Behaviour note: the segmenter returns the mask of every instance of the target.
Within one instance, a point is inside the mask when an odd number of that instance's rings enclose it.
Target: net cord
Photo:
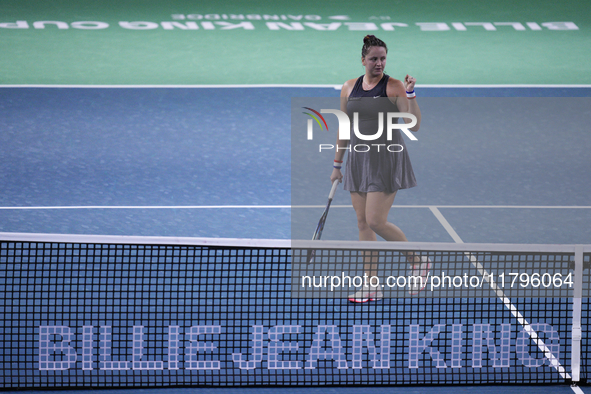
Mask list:
[[[4,241],[27,242],[71,243],[100,244],[129,244],[152,245],[171,245],[225,247],[241,247],[299,249],[333,249],[356,250],[394,250],[427,251],[431,250],[465,252],[470,250],[484,252],[511,252],[574,253],[574,245],[532,244],[472,243],[426,242],[398,242],[394,244],[390,242],[360,241],[303,240],[275,239],[224,238],[188,237],[173,237],[105,235],[65,234],[19,233],[10,233],[0,232],[0,240]],[[591,245],[582,245],[584,252],[591,252]]]

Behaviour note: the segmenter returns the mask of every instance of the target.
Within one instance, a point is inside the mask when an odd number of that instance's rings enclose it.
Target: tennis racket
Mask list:
[[[328,198],[328,201],[325,209],[319,221],[316,229],[313,235],[312,240],[320,240],[322,233],[328,214],[330,206],[336,192],[339,181],[338,179],[333,182]],[[314,259],[315,251],[313,250],[309,250],[308,252],[307,261],[309,265]]]

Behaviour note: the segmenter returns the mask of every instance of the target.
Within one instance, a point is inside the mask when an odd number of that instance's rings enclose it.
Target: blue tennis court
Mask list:
[[[336,97],[339,91],[331,88],[3,88],[3,185],[0,231],[23,232],[282,239],[291,238],[291,193],[306,192],[312,217],[321,212],[326,196],[331,157],[327,161],[325,175],[318,173],[304,189],[295,184],[292,191],[290,117],[291,97]],[[560,97],[548,96],[556,90],[529,88],[480,88],[463,89],[422,88],[425,104],[440,112],[442,103],[454,102],[450,111],[461,111],[471,101],[480,100],[468,113],[426,118],[418,140],[409,146],[420,186],[400,193],[396,199],[392,220],[408,232],[410,241],[453,241],[429,208],[436,207],[466,242],[521,243],[586,243],[591,238],[588,177],[590,136],[580,125],[588,118],[590,88],[559,89]],[[475,109],[490,104],[501,107],[515,105],[511,100],[542,105],[541,112],[561,102],[566,115],[537,121],[543,131],[511,126],[508,114],[473,131],[470,125],[479,119]],[[357,239],[355,220],[348,194],[340,189],[335,198],[333,211],[325,233],[327,239]],[[308,239],[312,231],[293,236]],[[571,119],[571,124],[563,124],[564,117]],[[541,116],[539,111],[527,116]],[[458,119],[459,127],[450,125]]]
[[[307,239],[322,209],[328,182],[321,173],[307,180],[303,189],[292,176],[291,97],[335,97],[339,92],[334,88],[75,88],[5,88],[3,97],[7,130],[2,156],[5,160],[2,232],[10,233],[283,239]],[[409,143],[420,187],[401,192],[391,212],[391,220],[403,227],[411,241],[527,244],[588,243],[590,206],[585,205],[589,186],[586,182],[588,136],[580,127],[588,113],[588,89],[571,89],[572,97],[547,98],[543,89],[460,89],[422,88],[424,106],[439,114],[439,122],[425,121],[417,146]],[[199,293],[186,296],[205,320],[228,330],[227,336],[241,339],[241,353],[248,354],[252,326],[262,322],[261,328],[281,326],[281,314],[308,311],[303,330],[314,331],[336,319],[367,320],[377,328],[396,316],[398,336],[406,330],[404,322],[415,322],[417,312],[438,308],[440,315],[423,328],[426,336],[440,322],[449,329],[456,318],[466,323],[466,335],[485,315],[520,332],[508,307],[494,300],[473,304],[454,298],[445,302],[388,300],[361,310],[344,299],[279,301],[276,297],[276,264],[290,261],[273,256],[248,269],[265,274],[258,278],[248,276],[266,296],[242,302],[243,306],[229,309]],[[418,375],[411,370],[407,377],[387,378],[385,374],[356,378],[354,373],[330,375],[332,362],[322,362],[316,373],[308,375],[318,384],[381,384],[397,382],[426,385],[452,381],[449,375],[433,368],[425,356]],[[162,347],[159,336],[166,335],[169,297],[185,285],[172,277],[172,293],[154,293],[155,298],[123,293],[147,333],[148,342]],[[534,104],[536,134],[492,123],[474,127],[484,115],[477,113],[483,107],[507,108],[506,99],[510,106]],[[346,192],[339,190],[325,230],[325,240],[356,240],[355,217]],[[549,298],[535,315],[529,309],[523,313],[533,322],[543,317],[553,327],[534,325],[552,345],[555,326],[568,349],[571,343],[570,333],[561,327],[570,324],[571,311]],[[224,299],[235,293],[228,289],[246,283],[231,264],[223,276],[209,279],[221,284],[208,290]],[[103,316],[90,326],[96,335],[107,335],[101,321],[112,321],[121,307],[109,292],[98,294],[107,307]],[[251,380],[241,375],[224,375],[234,384],[278,384],[278,377],[264,374]],[[562,100],[571,123],[565,127],[562,119],[543,119],[546,107]],[[207,384],[209,378],[160,377],[157,371],[155,385]],[[490,376],[459,372],[459,380],[496,382],[505,379],[489,366]],[[122,264],[113,278],[116,290],[133,265]],[[99,379],[115,387],[133,385],[125,376]],[[140,304],[164,303],[162,321]],[[147,265],[144,292],[160,286],[148,285],[156,273],[156,265]],[[547,376],[545,382],[568,381],[568,376],[558,370]],[[63,289],[69,303],[86,304],[81,295]],[[558,126],[567,128],[576,138],[556,138]],[[97,275],[75,283],[100,284],[101,271],[93,271]],[[213,254],[205,267],[215,269],[211,263],[234,258]],[[445,348],[454,332],[446,332],[436,343]],[[243,316],[240,325],[223,320],[225,316]],[[468,108],[472,118],[457,116],[457,108]],[[295,336],[309,347],[313,339],[301,333]],[[90,324],[76,318],[66,330],[79,330],[75,324]],[[294,371],[287,381],[297,385],[301,376]],[[208,274],[197,274],[203,281],[192,285],[206,286]],[[301,228],[293,225],[295,218],[310,222]],[[532,373],[519,370],[507,380]],[[148,357],[160,358],[158,350],[148,350]],[[300,388],[267,389],[299,393]],[[193,111],[206,103],[211,112]],[[399,345],[392,350],[401,355],[407,352]],[[124,357],[124,348],[114,348],[119,357]],[[259,304],[263,315],[252,314]],[[292,203],[301,200],[302,189],[306,204]],[[511,113],[502,116],[510,125]],[[113,334],[125,335],[121,326]],[[457,118],[460,126],[448,126]],[[304,163],[314,169],[318,163]],[[76,268],[66,265],[65,273]],[[542,388],[557,390],[557,385]]]

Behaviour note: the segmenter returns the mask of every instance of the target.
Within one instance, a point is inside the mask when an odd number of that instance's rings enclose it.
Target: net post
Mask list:
[[[572,380],[573,384],[577,384],[580,380],[581,347],[582,335],[581,319],[582,311],[583,261],[583,245],[576,245],[574,258],[575,262],[574,288],[573,301],[572,337],[571,367],[572,373]]]

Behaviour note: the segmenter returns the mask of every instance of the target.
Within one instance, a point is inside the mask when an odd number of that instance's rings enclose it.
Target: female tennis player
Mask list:
[[[416,181],[404,141],[398,129],[393,130],[392,139],[388,141],[386,131],[376,140],[368,141],[359,139],[352,128],[350,141],[337,139],[338,149],[335,154],[334,168],[330,178],[332,183],[337,179],[344,182],[344,189],[349,191],[356,214],[359,232],[359,241],[377,241],[376,233],[387,241],[408,241],[401,229],[387,220],[389,211],[393,204],[397,190],[416,187]],[[416,79],[408,74],[402,82],[385,74],[387,47],[383,41],[370,34],[363,39],[361,62],[365,68],[365,75],[346,81],[341,89],[341,111],[348,113],[350,120],[354,119],[353,113],[358,112],[358,131],[364,135],[374,135],[379,128],[378,113],[397,112],[411,113],[417,118],[417,124],[409,130],[418,131],[420,126],[421,114],[414,90]],[[423,287],[419,283],[410,289],[410,294],[418,294],[426,284],[427,275],[432,265],[428,259],[409,252],[406,256],[410,266],[409,275],[423,277]],[[380,299],[384,296],[378,287],[368,286],[349,296],[351,302],[364,302]],[[377,276],[377,265],[366,259],[364,266],[367,277]],[[347,159],[344,177],[340,169],[348,145],[350,150]],[[412,119],[404,118],[405,123],[410,123]]]

